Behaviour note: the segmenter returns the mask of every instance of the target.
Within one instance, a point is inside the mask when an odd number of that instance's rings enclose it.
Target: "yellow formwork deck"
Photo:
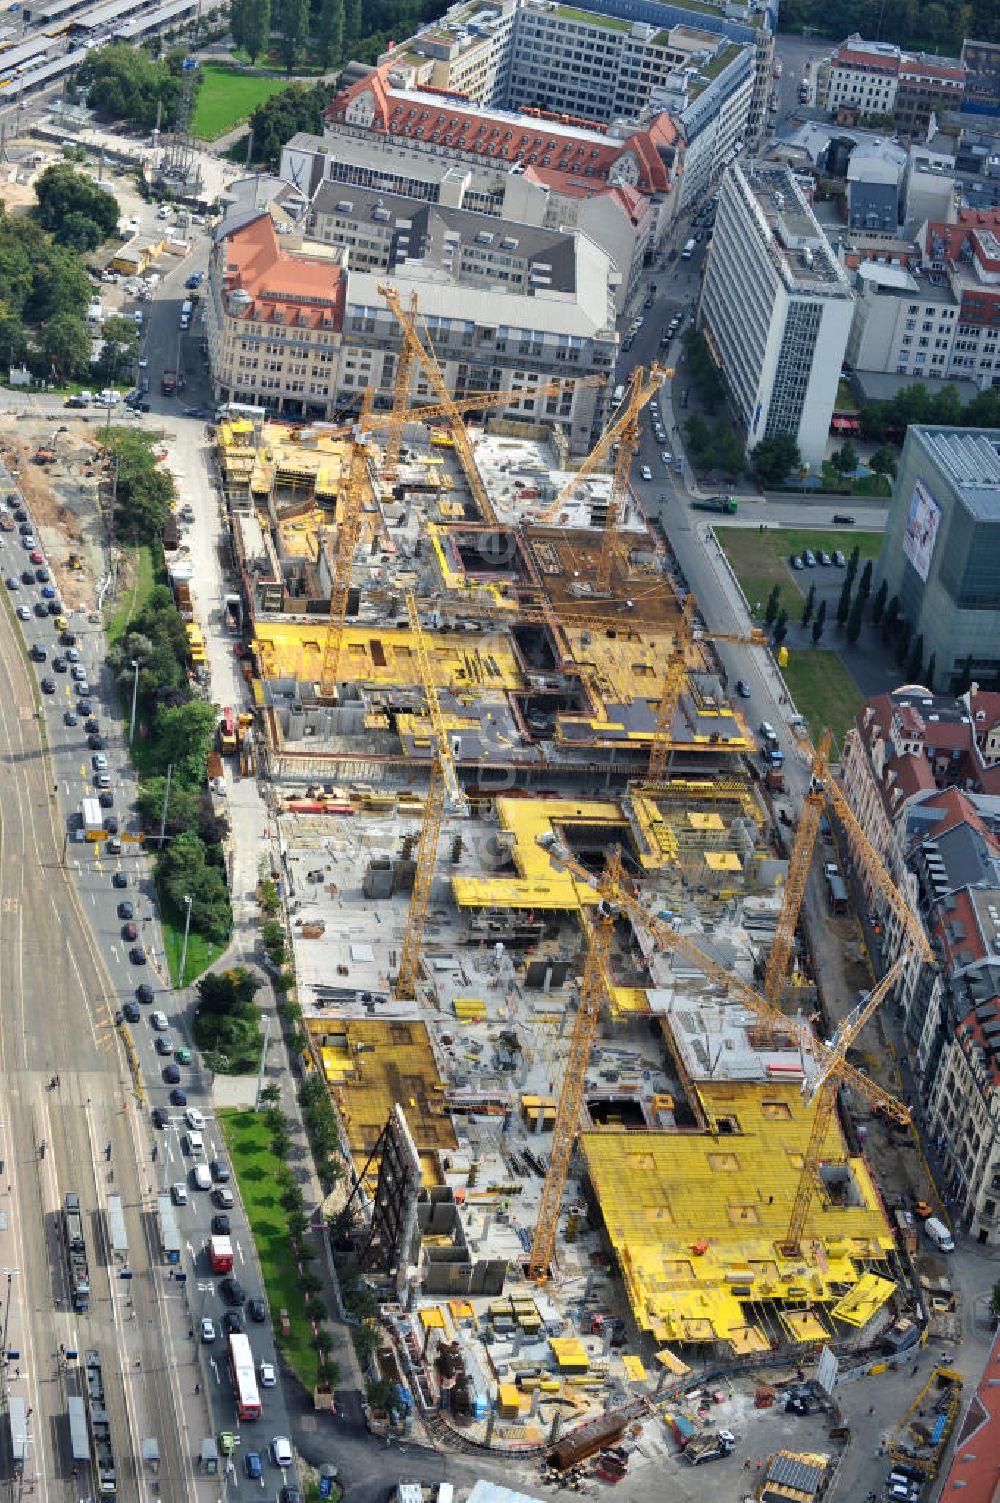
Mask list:
[[[851,1205],[836,1204],[821,1187],[813,1195],[798,1256],[786,1258],[778,1250],[785,1237],[813,1116],[793,1084],[724,1084],[699,1085],[707,1122],[733,1131],[648,1133],[597,1131],[581,1135],[582,1150],[638,1324],[658,1341],[756,1343],[755,1326],[745,1314],[749,1302],[772,1307],[773,1318],[794,1341],[825,1338],[827,1311],[866,1278],[870,1264],[888,1259],[894,1241],[864,1160],[849,1157],[836,1119],[827,1134],[825,1163],[848,1167]]]
[[[516,689],[522,686],[522,679],[509,645],[501,635],[465,633],[444,638],[425,633],[428,657],[435,686],[455,692]],[[345,631],[338,676],[345,682],[416,688],[421,684],[414,634],[410,630],[348,626]],[[304,680],[319,680],[322,668],[326,623],[321,618],[314,624],[258,622],[255,645],[264,678],[295,677]]]
[[[322,1070],[340,1111],[351,1150],[360,1169],[374,1147],[396,1102],[403,1106],[413,1139],[422,1155],[438,1150],[453,1150],[457,1145],[451,1122],[444,1106],[444,1091],[425,1024],[415,1021],[402,1023],[367,1020],[307,1020],[307,1028],[317,1041]]]
[[[608,849],[621,838],[627,821],[618,803],[613,801],[498,798],[496,806],[500,828],[514,837],[511,856],[519,877],[453,877],[451,890],[458,907],[522,908],[555,911],[578,911],[599,901],[597,892],[555,865],[538,842],[538,837],[559,828],[607,826]]]

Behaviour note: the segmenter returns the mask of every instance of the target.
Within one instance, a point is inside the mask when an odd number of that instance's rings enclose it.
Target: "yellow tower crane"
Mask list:
[[[688,594],[682,604],[682,618],[678,637],[665,662],[663,682],[650,749],[648,777],[651,782],[661,782],[665,773],[668,753],[673,743],[673,731],[677,708],[686,681],[688,668],[687,654],[691,645],[698,641],[728,642],[740,645],[766,647],[768,639],[763,631],[755,628],[748,634],[713,632],[693,628],[693,619],[697,604],[695,597]]]
[[[704,952],[692,939],[649,911],[633,894],[622,879],[612,880],[607,869],[599,876],[588,870],[553,832],[547,832],[538,837],[539,844],[557,864],[628,916],[638,930],[643,930],[654,939],[659,947],[679,955],[711,981],[735,997],[757,1018],[790,1035],[801,1049],[819,1061],[824,1060],[829,1051],[804,1020],[790,1018],[771,1006],[757,990]],[[898,1110],[896,1099],[866,1075],[844,1061],[843,1082],[857,1089],[871,1101],[892,1114]]]
[[[404,308],[398,290],[387,284],[380,284],[378,290],[395,316],[403,331],[403,350],[407,351],[411,370],[414,359],[420,363],[437,398],[449,419],[449,424],[465,477],[484,521],[496,526],[497,518],[476,465],[471,441],[460,411],[448,387],[429,340],[425,343],[421,336],[414,304],[409,311]],[[398,417],[395,428],[391,428],[387,448],[394,445],[397,458],[403,423]],[[398,401],[409,403],[409,373],[407,383],[404,390],[398,383],[394,395],[394,412]]]
[[[418,667],[432,729],[435,751],[417,854],[412,892],[395,989],[396,998],[409,999],[414,996],[416,979],[419,969],[423,936],[437,856],[437,850],[445,809],[456,812],[466,806],[466,799],[459,781],[446,732],[415,595],[410,589],[405,596],[411,630],[414,634]]]
[[[817,1072],[803,1093],[807,1104],[815,1101],[813,1121],[793,1204],[783,1249],[793,1256],[798,1252],[807,1214],[816,1186],[828,1132],[835,1115],[837,1095],[846,1062],[847,1050],[891,991],[906,966],[908,955],[904,952],[866,998],[843,1020]],[[893,1097],[881,1101],[882,1106],[899,1124],[906,1125],[911,1120],[908,1110]]]
[[[368,481],[366,446],[360,434],[356,433],[351,443],[347,475],[337,490],[337,548],[333,574],[329,612],[320,677],[322,693],[333,693],[337,686],[354,560],[361,527],[363,503]]]
[[[583,480],[592,474],[618,444],[618,451],[615,459],[596,581],[597,590],[607,594],[618,537],[618,528],[627,503],[631,468],[639,443],[639,421],[643,407],[660,391],[667,372],[654,363],[647,374],[640,365],[634,369],[626,395],[613,422],[606,428],[595,446],[541,517],[542,524],[552,522]]]
[[[586,960],[579,990],[578,1007],[570,1038],[553,1130],[551,1153],[538,1211],[528,1265],[528,1277],[538,1280],[548,1279],[552,1268],[560,1211],[577,1132],[589,1061],[607,985],[607,972],[616,913],[613,904],[602,902],[589,929]],[[608,867],[614,881],[617,857],[611,856]]]

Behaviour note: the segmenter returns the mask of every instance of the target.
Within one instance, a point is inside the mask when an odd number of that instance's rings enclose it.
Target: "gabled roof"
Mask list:
[[[346,122],[351,105],[368,95],[371,109],[370,130],[408,141],[424,143],[466,157],[534,169],[533,177],[560,191],[578,194],[605,190],[617,160],[631,152],[640,168],[636,188],[644,194],[667,192],[671,186],[672,155],[678,153],[679,131],[666,111],[622,140],[610,136],[604,125],[536,111],[504,111],[479,105],[463,95],[393,86],[388,79],[388,65],[383,65],[336,95],[325,113],[329,122]]]
[[[995,1503],[1000,1487],[1000,1332],[996,1337],[981,1380],[961,1427],[950,1464],[939,1495],[943,1503]]]
[[[345,276],[338,262],[332,257],[287,250],[281,246],[271,215],[264,211],[251,217],[245,223],[235,225],[224,237],[224,287],[227,294],[239,291],[246,293],[259,316],[278,313],[314,324],[331,318],[335,329],[341,328],[345,288]]]

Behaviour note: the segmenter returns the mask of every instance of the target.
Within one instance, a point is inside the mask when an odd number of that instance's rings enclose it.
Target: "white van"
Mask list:
[[[189,1131],[187,1134],[187,1144],[189,1154],[196,1157],[204,1154],[204,1141],[202,1133],[198,1131]]]
[[[929,1238],[941,1253],[952,1253],[956,1249],[952,1235],[945,1224],[939,1218],[931,1217],[924,1222],[924,1230]]]
[[[118,405],[120,401],[120,396],[117,390],[111,389],[104,389],[98,394],[97,401],[98,405],[109,407],[114,407]]]
[[[198,1190],[205,1191],[210,1190],[212,1186],[212,1179],[210,1170],[207,1164],[201,1163],[195,1165],[192,1172],[193,1182],[195,1186]]]

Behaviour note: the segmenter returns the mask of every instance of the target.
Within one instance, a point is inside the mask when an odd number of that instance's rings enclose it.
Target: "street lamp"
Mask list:
[[[139,664],[138,660],[131,660],[131,666],[134,672],[131,711],[129,742],[131,746],[134,737],[136,716]]]
[[[184,895],[184,901],[186,909],[184,933],[178,980],[178,989],[183,989],[184,981],[192,905],[192,897]]]

